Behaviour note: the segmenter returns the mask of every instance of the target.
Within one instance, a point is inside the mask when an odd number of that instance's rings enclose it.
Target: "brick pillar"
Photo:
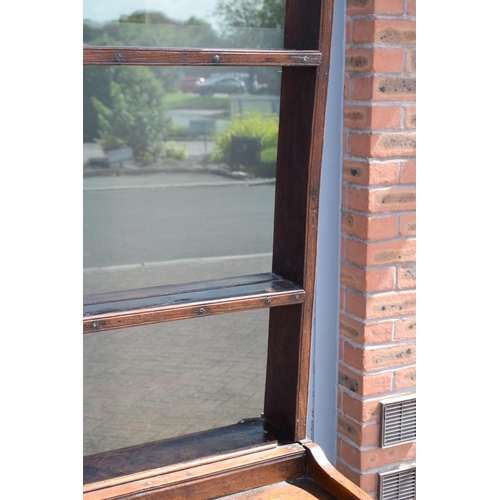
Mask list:
[[[416,228],[415,205],[416,188],[415,99],[415,0],[347,0],[346,53],[346,69],[344,107],[344,142],[340,336],[338,442],[337,468],[376,498],[378,473],[415,460],[415,444],[406,444],[384,449],[379,447],[379,401],[401,395],[414,393],[416,389],[416,352],[415,234]]]

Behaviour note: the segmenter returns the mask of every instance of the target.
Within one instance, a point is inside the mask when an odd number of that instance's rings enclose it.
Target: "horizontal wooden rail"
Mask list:
[[[84,46],[83,51],[83,65],[121,65],[168,66],[292,66],[318,66],[321,62],[322,57],[321,52],[314,50],[263,50],[215,49],[161,48],[127,47],[109,46]]]
[[[199,317],[247,310],[302,303],[305,299],[305,291],[291,282],[271,273],[263,273],[254,275],[204,281],[178,285],[171,285],[84,296],[83,319],[83,331],[87,333],[145,325],[154,323]]]
[[[281,431],[265,418],[247,418],[236,424],[182,436],[95,454],[83,458],[83,474],[84,492],[90,491],[153,476],[161,473],[172,472],[247,454],[269,449],[274,449],[280,444],[291,443]]]

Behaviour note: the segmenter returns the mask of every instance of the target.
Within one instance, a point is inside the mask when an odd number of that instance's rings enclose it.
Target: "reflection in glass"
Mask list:
[[[271,262],[280,83],[279,68],[233,68],[229,71],[207,74],[204,82],[194,84],[203,91],[176,91],[185,77],[179,68],[123,67],[84,67],[84,293],[95,293],[266,272],[271,271]],[[232,87],[243,89],[233,92]]]
[[[204,318],[101,333],[84,335],[84,456],[92,454],[237,423],[241,418],[260,417],[263,410],[267,340],[268,309]]]
[[[102,2],[102,0],[84,0],[84,43],[88,45],[104,45],[164,47],[229,48],[273,48],[278,49],[283,47],[283,30],[285,11],[285,0],[188,0],[129,0],[125,2]]]

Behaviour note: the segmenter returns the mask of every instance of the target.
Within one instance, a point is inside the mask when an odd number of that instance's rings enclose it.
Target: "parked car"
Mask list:
[[[201,77],[193,76],[184,76],[180,81],[180,88],[183,93],[194,92],[196,87],[202,83],[205,82],[205,78]]]
[[[225,93],[232,94],[245,92],[246,88],[245,78],[237,75],[219,75],[215,76],[211,76],[194,88],[193,92],[198,93],[203,96],[209,96],[215,93]]]

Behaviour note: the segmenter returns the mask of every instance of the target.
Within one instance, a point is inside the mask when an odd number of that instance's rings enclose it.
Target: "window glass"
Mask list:
[[[83,42],[88,45],[107,45],[161,47],[234,48],[282,48],[285,5],[285,0],[128,0],[118,2],[104,2],[100,0],[84,0],[83,11],[84,19]]]
[[[237,423],[241,418],[260,417],[263,410],[267,341],[268,309],[209,317],[85,335],[84,344],[84,455],[92,454]]]
[[[267,272],[271,271],[271,261],[279,106],[280,68],[217,68],[125,67],[84,67],[84,135],[83,139],[84,239],[84,293],[94,293]]]

